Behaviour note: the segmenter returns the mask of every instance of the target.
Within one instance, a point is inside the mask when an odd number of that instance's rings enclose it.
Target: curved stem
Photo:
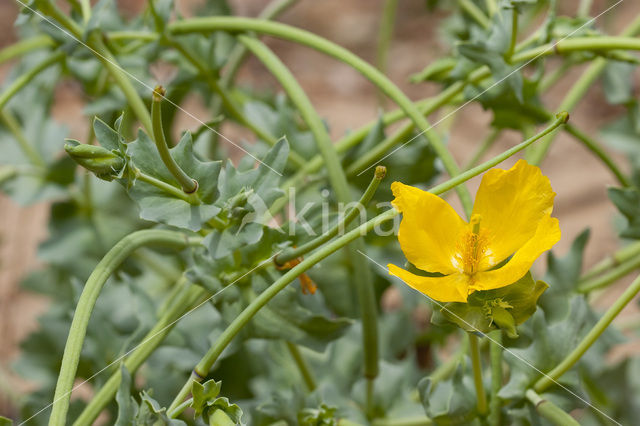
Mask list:
[[[195,193],[189,194],[186,193],[182,190],[161,180],[137,170],[136,173],[136,179],[154,186],[159,189],[177,198],[187,202],[191,204],[199,204],[200,202]]]
[[[627,187],[631,186],[629,179],[619,168],[617,164],[601,146],[598,142],[585,133],[581,131],[572,125],[565,126],[565,131],[581,142],[604,163],[622,186]]]
[[[406,95],[394,84],[374,67],[349,51],[329,41],[309,32],[286,25],[274,22],[248,18],[228,17],[207,17],[203,18],[194,18],[176,22],[168,25],[168,30],[174,34],[183,34],[195,32],[227,31],[238,32],[253,31],[278,37],[306,45],[335,58],[349,65],[371,81],[404,110],[407,115],[430,142],[434,150],[441,160],[448,174],[453,177],[459,174],[459,168],[439,136]],[[466,187],[455,188],[466,211],[471,211],[472,205],[471,197]]]
[[[298,346],[290,342],[286,342],[287,348],[298,368],[307,388],[309,392],[311,392],[316,389],[316,383],[312,373],[308,366],[307,362],[302,355]]]
[[[534,384],[533,389],[537,392],[542,392],[557,381],[560,377],[574,365],[599,337],[613,320],[621,311],[636,295],[640,290],[640,275],[630,285],[624,292],[605,313],[595,325],[570,354],[546,375],[542,377]]]
[[[209,295],[202,287],[191,286],[182,290],[177,297],[171,297],[169,301],[171,305],[161,315],[158,321],[142,340],[131,352],[123,362],[127,370],[133,374],[158,347],[185,313],[201,304]],[[121,380],[121,372],[118,368],[107,381],[93,397],[73,424],[73,426],[88,426],[93,424],[100,413],[113,398],[117,391]]]
[[[340,231],[345,229],[361,212],[360,208],[365,208],[375,193],[381,181],[386,173],[386,169],[382,166],[377,166],[374,176],[369,185],[355,206],[348,211],[342,220],[337,223],[329,230],[324,234],[298,247],[287,249],[277,256],[274,260],[277,264],[282,265],[291,260],[299,257],[313,250],[328,241],[339,233]]]
[[[17,57],[32,52],[30,51],[56,46],[54,41],[49,35],[38,35],[17,42],[0,50],[0,64]]]
[[[577,289],[578,292],[587,293],[606,286],[629,274],[635,270],[640,268],[640,256],[636,256],[620,264],[601,276],[596,277],[579,281]]]
[[[556,426],[580,426],[578,422],[573,417],[551,402],[542,398],[534,390],[528,389],[525,395],[528,400],[532,403],[539,414]]]
[[[168,171],[173,175],[181,186],[183,191],[188,194],[196,193],[198,187],[198,182],[186,174],[182,169],[175,161],[170,152],[164,133],[161,112],[161,103],[165,95],[165,89],[158,85],[154,90],[152,98],[152,124],[153,138],[159,154]]]
[[[237,334],[268,301],[295,279],[314,265],[333,253],[361,236],[365,235],[377,226],[392,219],[400,214],[397,210],[392,209],[373,218],[342,236],[322,247],[291,269],[270,286],[247,306],[224,331],[194,369],[195,374],[192,374],[172,403],[169,411],[180,404],[190,391],[192,382],[200,380],[207,375],[210,369],[223,351]],[[438,195],[443,193],[495,166],[528,146],[536,140],[566,122],[567,114],[560,113],[558,118],[539,134],[531,138],[472,169],[465,172],[460,175],[430,189],[431,193]]]
[[[0,110],[4,107],[10,99],[30,82],[34,78],[41,72],[60,61],[64,59],[65,55],[63,51],[61,51],[54,53],[34,67],[14,80],[0,95]]]
[[[179,232],[164,230],[142,230],[130,234],[122,239],[107,253],[96,267],[86,282],[76,308],[65,347],[53,402],[51,415],[49,421],[50,426],[65,425],[68,407],[82,347],[88,324],[93,308],[105,282],[126,258],[137,248],[147,245],[154,245],[170,247],[176,249],[182,249],[190,245],[201,244],[201,238],[190,238]]]
[[[604,70],[608,62],[607,59],[601,57],[593,60],[586,70],[582,74],[580,78],[574,83],[569,91],[565,96],[560,105],[559,109],[571,112]],[[545,156],[553,142],[553,138],[549,137],[541,143],[532,160],[534,164],[538,164]],[[640,17],[637,17],[633,22],[622,31],[621,36],[634,36],[640,29]]]
[[[487,404],[486,395],[482,379],[482,371],[479,345],[478,340],[478,336],[472,333],[469,333],[470,353],[472,364],[474,384],[477,397],[477,410],[479,415],[483,417],[487,414]]]
[[[501,330],[497,330],[491,333],[492,337],[490,344],[491,374],[491,389],[489,405],[489,412],[488,421],[491,426],[500,426],[501,422],[501,413],[502,401],[498,394],[498,393],[502,386],[503,375],[502,366],[502,334]]]
[[[0,121],[4,123],[17,140],[24,154],[34,166],[43,168],[45,166],[45,162],[40,154],[30,143],[26,138],[16,118],[8,111],[0,108]]]
[[[327,130],[321,119],[314,109],[310,101],[291,73],[270,49],[261,42],[254,38],[240,35],[238,39],[261,61],[278,80],[300,112],[314,136],[317,147],[324,159],[329,176],[329,180],[339,202],[346,204],[351,203],[351,196],[347,180]],[[372,280],[370,269],[365,260],[358,252],[364,250],[363,242],[359,241],[346,251],[353,266],[353,281],[357,291],[363,330],[364,374],[368,381],[372,382],[379,373],[378,359],[378,338],[377,305],[373,288],[371,284]]]

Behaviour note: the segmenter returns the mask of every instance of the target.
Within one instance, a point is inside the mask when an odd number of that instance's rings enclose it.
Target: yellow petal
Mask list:
[[[554,244],[560,240],[561,235],[558,220],[547,215],[543,219],[540,223],[533,237],[523,245],[505,265],[500,268],[489,271],[476,273],[473,277],[473,282],[469,287],[474,290],[488,290],[503,287],[512,284],[525,275],[537,258],[545,251],[549,250]]]
[[[392,264],[388,264],[389,274],[399,278],[406,284],[435,300],[442,303],[451,302],[466,302],[468,294],[469,277],[463,274],[457,273],[441,277],[427,277],[416,275]]]
[[[489,236],[487,243],[488,266],[492,267],[514,253],[533,237],[540,221],[551,214],[555,194],[552,189],[548,178],[542,174],[541,170],[537,167],[530,165],[525,160],[519,160],[510,170],[495,169],[489,170],[483,177],[476,196],[473,213],[481,216],[481,228],[486,229]]]
[[[456,244],[467,225],[458,215],[452,207],[439,197],[414,187],[395,182],[391,186],[395,198],[392,203],[403,215],[399,229],[398,238],[403,252],[408,260],[418,268],[426,271],[442,273],[446,275],[458,271],[453,263],[456,253]]]

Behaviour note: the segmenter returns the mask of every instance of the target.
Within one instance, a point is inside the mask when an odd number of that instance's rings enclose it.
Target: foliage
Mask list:
[[[56,400],[52,424],[91,424],[101,412],[101,422],[119,425],[282,425],[327,426],[357,424],[482,424],[497,417],[505,424],[550,424],[529,396],[540,380],[569,358],[572,362],[540,396],[589,425],[617,421],[630,425],[640,417],[640,361],[636,355],[612,361],[608,353],[625,338],[613,325],[597,337],[589,334],[601,316],[581,284],[597,278],[602,289],[638,266],[636,241],[584,275],[583,266],[589,231],[578,235],[566,256],[548,253],[544,275],[536,267],[510,286],[471,293],[467,302],[435,303],[389,277],[383,264],[406,264],[390,222],[399,212],[389,209],[392,180],[427,189],[461,189],[465,181],[498,163],[488,163],[459,179],[444,142],[454,146],[457,123],[448,118],[468,103],[476,103],[491,115],[490,129],[467,169],[484,159],[495,138],[505,129],[540,141],[524,153],[533,162],[542,160],[564,115],[536,134],[536,126],[549,121],[546,92],[571,68],[587,63],[592,78],[579,78],[563,105],[571,110],[601,75],[605,100],[621,112],[596,134],[579,138],[615,175],[621,169],[598,142],[599,137],[628,160],[630,171],[607,194],[622,216],[618,232],[622,239],[640,239],[640,107],[634,89],[638,21],[620,38],[611,38],[586,16],[559,16],[557,1],[427,1],[424,14],[437,8],[441,38],[450,51],[411,76],[412,83],[442,86],[441,94],[414,103],[374,68],[328,40],[272,21],[295,0],[276,0],[259,20],[232,17],[234,9],[224,0],[205,1],[195,19],[182,17],[172,0],[150,1],[138,16],[125,18],[114,0],[70,1],[68,14],[50,0],[33,0],[23,6],[15,26],[22,41],[0,52],[0,62],[16,58],[0,93],[0,190],[21,205],[46,203],[50,210],[47,237],[38,250],[41,266],[23,278],[22,288],[47,297],[51,304],[38,320],[38,328],[23,340],[13,371],[33,384],[33,390],[17,401],[15,421],[29,425],[46,424],[64,358],[65,342],[82,346],[80,361],[67,376],[92,390]],[[273,93],[235,82],[234,74],[245,56],[236,34],[263,32],[314,48],[361,72],[405,111],[384,112],[365,128],[353,130],[334,144],[323,144],[324,130],[313,127],[299,93]],[[87,101],[83,113],[88,135],[73,141],[53,113],[57,94],[71,83]],[[141,247],[125,259],[117,258],[135,231],[161,229],[179,236],[185,247],[177,251],[162,244]],[[345,223],[348,210],[339,202],[346,192],[355,201],[382,178],[372,173],[382,155],[387,177],[353,222]],[[193,95],[201,100],[209,117],[191,132],[179,127],[181,111]],[[82,306],[79,298],[95,275],[107,280],[94,307]],[[278,258],[306,246],[334,224],[342,225],[337,235],[282,263]],[[159,116],[149,112],[156,79],[168,87]],[[88,309],[87,336],[69,335],[70,324]],[[229,124],[242,128],[247,139],[239,145],[223,136]],[[182,190],[181,173],[198,182],[193,193]],[[504,379],[484,362],[488,352],[504,370]],[[441,119],[432,128],[419,119],[439,110]],[[466,356],[466,342],[480,338],[479,352]],[[413,124],[397,127],[394,123],[409,116]],[[585,342],[589,349],[575,357],[575,348]],[[489,414],[478,397],[488,394]],[[170,162],[159,144],[166,138]],[[158,69],[171,69],[168,77],[157,76]],[[495,351],[496,338],[501,335],[502,351]],[[0,426],[13,421],[0,416]]]

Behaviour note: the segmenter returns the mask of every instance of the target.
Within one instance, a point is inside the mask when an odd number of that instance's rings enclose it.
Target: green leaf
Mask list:
[[[190,406],[195,410],[195,417],[199,417],[208,405],[209,402],[217,397],[220,392],[222,383],[214,380],[208,380],[203,384],[194,381],[192,387],[192,392],[193,400]]]
[[[546,317],[542,310],[537,311],[528,325],[527,329],[524,333],[531,343],[526,348],[510,348],[504,355],[506,361],[511,367],[511,374],[508,382],[500,391],[499,395],[504,399],[523,398],[525,392],[540,376],[542,372],[548,372],[570,353],[595,322],[595,318],[583,296],[573,296],[563,319],[551,323]],[[573,389],[578,387],[577,373],[573,370],[566,373],[559,379],[560,383]]]
[[[12,426],[13,424],[13,420],[10,419],[3,416],[0,416],[0,426]]]
[[[217,196],[217,181],[221,165],[220,161],[213,161],[203,162],[197,159],[193,151],[193,144],[190,133],[186,132],[183,136],[178,145],[170,150],[172,156],[176,162],[189,176],[198,181],[199,185],[197,195],[203,203],[196,205],[175,197],[156,187],[140,180],[136,180],[129,190],[130,197],[139,204],[141,218],[195,231],[200,230],[204,224],[216,215],[221,209],[213,204]],[[128,151],[134,166],[142,172],[178,188],[179,184],[167,170],[158,153],[154,143],[141,129],[136,140],[128,144]]]
[[[298,424],[301,426],[337,426],[338,422],[336,418],[337,407],[329,406],[323,403],[319,408],[303,408],[298,414]]]
[[[166,426],[186,426],[187,424],[183,421],[169,418],[166,413],[167,409],[163,407],[145,391],[140,393],[141,405],[135,420],[137,425],[150,425],[157,426],[161,425]]]
[[[418,388],[423,406],[428,417],[432,419],[437,425],[473,425],[478,424],[478,420],[474,419],[475,415],[475,405],[476,397],[472,381],[469,374],[465,374],[463,365],[460,364],[451,378],[444,380],[433,386],[430,378],[427,377],[419,382]]]
[[[611,104],[624,104],[634,100],[634,93],[633,74],[637,66],[633,64],[625,63],[617,61],[608,61],[603,73],[602,78],[604,89],[604,94],[607,100]]]
[[[521,324],[534,314],[537,307],[536,303],[544,291],[548,288],[547,284],[541,281],[534,281],[529,271],[525,276],[511,285],[492,290],[474,292],[468,298],[467,303],[453,302],[446,303],[440,310],[443,317],[468,332],[480,332],[485,334],[494,329],[499,328],[503,329],[513,338],[517,337],[515,326]],[[433,320],[438,321],[437,315]]]
[[[608,196],[621,213],[624,215],[627,220],[627,227],[619,235],[624,238],[640,239],[640,189],[633,187],[635,188],[608,188]]]
[[[121,375],[121,382],[115,398],[118,405],[118,413],[115,426],[130,426],[133,422],[138,411],[139,407],[136,401],[131,395],[131,376],[123,362],[120,369]]]

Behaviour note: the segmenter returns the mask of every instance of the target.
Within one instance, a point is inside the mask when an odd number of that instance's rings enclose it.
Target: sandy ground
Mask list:
[[[615,183],[608,171],[587,151],[569,137],[560,134],[542,167],[557,193],[555,215],[560,219],[563,237],[556,249],[561,253],[566,250],[575,236],[588,226],[593,233],[586,252],[587,267],[619,246],[611,225],[614,209],[607,199],[606,187]],[[35,253],[38,244],[46,236],[47,206],[43,204],[22,209],[0,194],[0,343],[0,373],[7,372],[9,362],[18,354],[18,341],[36,326],[35,318],[46,308],[46,301],[20,290],[17,284],[25,272],[36,266]],[[297,77],[321,115],[330,123],[332,134],[336,137],[375,118],[379,108],[374,87],[354,71],[309,49],[278,40],[268,39],[269,43]],[[375,58],[375,41],[382,0],[325,0],[318,2],[304,0],[281,18],[284,22],[307,29],[336,42],[372,62]],[[406,82],[408,74],[418,71],[443,51],[436,24],[442,16],[425,14],[421,1],[401,1],[397,19],[397,25],[389,59],[389,76],[414,100],[437,92],[437,88],[428,85],[414,86]],[[474,147],[486,132],[490,116],[473,104],[456,113],[450,145],[456,159],[463,165],[471,156]],[[586,131],[593,131],[615,115],[616,110],[607,106],[604,100],[601,87],[597,85],[572,114],[572,121]],[[57,119],[67,124],[75,137],[82,138],[86,129],[86,121],[77,120],[82,114],[82,99],[73,87],[60,90],[54,113]],[[616,32],[636,15],[640,7],[632,2],[625,2],[598,22],[610,32]],[[242,78],[261,86],[277,87],[255,60],[249,60],[241,74]],[[554,87],[547,99],[547,105],[552,109],[559,103],[567,89],[580,73],[579,68],[570,73]],[[239,14],[254,16],[266,2],[261,0],[238,0],[233,2]],[[0,0],[0,22],[7,28],[13,20],[17,9],[12,0]],[[518,134],[506,132],[487,156],[498,153],[520,140]],[[624,283],[607,293],[597,302],[605,307],[624,287]],[[118,2],[127,13],[133,13],[140,8],[140,1],[127,0]],[[15,40],[10,31],[0,32],[0,49]],[[206,119],[206,113],[195,103],[184,106],[199,118]],[[0,413],[5,412],[8,402],[0,387]],[[561,2],[567,13],[572,13],[578,1]],[[593,10],[605,10],[605,1],[595,1]],[[185,116],[182,120],[185,127],[195,126],[195,121]],[[184,11],[188,10],[191,2],[176,0]],[[6,75],[9,65],[0,66],[0,78]],[[227,129],[229,138],[240,137],[231,129]],[[478,186],[477,178],[471,186]],[[0,382],[7,383],[0,374]]]

